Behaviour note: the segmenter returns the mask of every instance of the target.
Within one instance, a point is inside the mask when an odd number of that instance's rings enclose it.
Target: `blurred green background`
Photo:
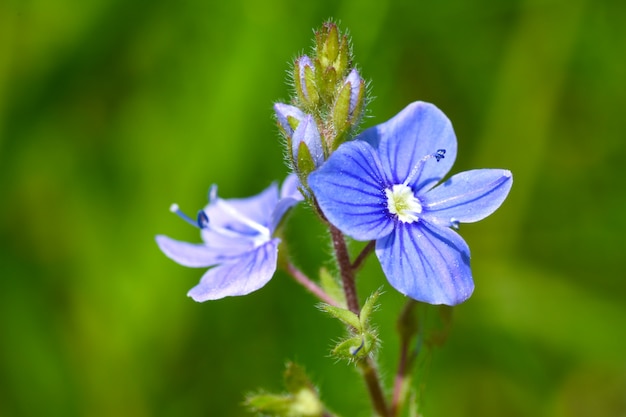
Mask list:
[[[153,241],[156,233],[198,242],[198,232],[167,211],[173,201],[190,214],[205,204],[208,187],[217,182],[223,197],[249,196],[287,175],[271,105],[290,96],[285,76],[293,57],[310,50],[313,29],[332,16],[351,32],[356,60],[375,97],[363,127],[387,120],[414,99],[434,102],[452,119],[459,141],[459,155],[453,172],[484,167],[512,169],[515,177],[511,195],[498,212],[486,220],[460,229],[472,249],[476,290],[472,299],[454,310],[454,326],[447,344],[435,353],[424,380],[424,416],[626,416],[626,192],[623,167],[626,156],[626,2],[566,0],[390,1],[369,0],[323,1],[92,1],[4,0],[0,6],[0,416],[244,416],[243,394],[262,388],[280,390],[284,362],[290,358],[306,365],[332,409],[345,416],[368,416],[368,401],[355,370],[328,357],[332,342],[341,336],[341,327],[312,307],[315,300],[281,272],[263,289],[249,296],[198,304],[185,296],[204,271],[181,267],[161,254]],[[328,245],[322,229],[312,224],[310,211],[298,208],[289,226],[298,263],[310,274],[324,261]],[[379,357],[387,382],[393,377],[397,345],[393,321],[404,301],[387,284],[376,319],[384,341]],[[358,281],[362,296],[386,282],[373,258]]]

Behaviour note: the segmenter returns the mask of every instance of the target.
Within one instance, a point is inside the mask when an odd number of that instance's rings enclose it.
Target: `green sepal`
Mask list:
[[[304,185],[308,187],[306,181],[306,177],[316,168],[312,157],[309,149],[305,142],[300,142],[298,146],[297,157],[297,172],[299,173],[299,177]]]
[[[354,127],[360,122],[361,117],[364,107],[366,100],[365,101],[366,87],[365,82],[362,78],[360,81],[359,91],[357,99],[357,103],[351,114],[350,121],[351,126]]]
[[[319,273],[320,284],[325,293],[335,300],[339,306],[345,307],[347,305],[345,295],[338,279],[329,272],[326,268],[322,267]]]
[[[315,33],[316,41],[316,52],[323,69],[333,67],[341,77],[347,71],[351,60],[351,53],[347,36],[340,33],[337,25],[331,22],[327,22]]]
[[[340,358],[352,360],[363,358],[369,355],[369,354],[376,346],[378,341],[377,336],[374,332],[365,332],[349,338],[338,343],[332,351],[333,355]]]
[[[350,109],[351,87],[351,83],[346,83],[341,88],[336,98],[332,112],[333,122],[337,136],[349,129],[351,125],[350,122]],[[334,142],[332,148],[335,149],[338,147]]]
[[[339,53],[339,32],[337,26],[331,22],[327,22],[315,33],[316,39],[316,52],[321,64],[324,69],[334,65],[336,59]]]
[[[320,310],[328,313],[332,316],[338,319],[347,325],[352,327],[356,332],[360,333],[363,331],[359,317],[354,313],[347,309],[333,306],[323,303],[319,305]]]
[[[295,117],[291,116],[288,116],[287,119],[289,125],[292,129],[294,132],[298,126],[300,122],[300,120]],[[279,125],[280,127],[280,124]],[[281,128],[282,130],[282,127]]]
[[[370,317],[372,312],[376,310],[378,306],[377,302],[382,292],[379,288],[369,296],[365,302],[361,310],[359,317],[362,328],[367,330],[369,328],[368,323]]]
[[[337,70],[333,67],[322,68],[320,63],[320,68],[316,71],[317,81],[317,85],[319,86],[320,94],[322,98],[328,107],[331,105],[335,92],[338,79]]]
[[[319,95],[316,84],[315,75],[314,71],[310,66],[306,66],[304,70],[306,90],[309,96],[307,100],[305,96],[303,101],[305,105],[309,108],[314,109],[317,104],[319,100]]]
[[[339,53],[334,65],[340,75],[343,75],[349,70],[351,58],[351,54],[348,37],[345,35],[341,35],[339,49]]]

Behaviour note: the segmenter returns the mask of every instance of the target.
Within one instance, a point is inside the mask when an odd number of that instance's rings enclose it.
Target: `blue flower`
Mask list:
[[[456,139],[450,120],[434,105],[416,101],[388,121],[365,131],[354,140],[341,145],[322,166],[308,176],[308,182],[322,211],[329,221],[345,234],[357,240],[376,240],[376,253],[384,273],[392,286],[402,293],[414,299],[433,304],[455,305],[464,301],[472,294],[474,286],[470,268],[470,252],[466,243],[452,228],[457,228],[459,223],[478,221],[493,213],[505,199],[512,185],[512,174],[508,170],[487,169],[471,170],[454,175],[444,183],[434,187],[449,171],[455,160],[457,149]]]
[[[178,241],[162,235],[155,236],[158,246],[169,258],[184,266],[193,267],[212,267],[204,275],[198,284],[187,293],[193,299],[199,302],[218,299],[228,296],[246,295],[263,287],[271,278],[276,271],[279,239],[273,235],[285,213],[303,198],[298,189],[299,184],[296,175],[290,175],[284,182],[279,196],[278,187],[275,183],[256,196],[240,199],[222,199],[217,196],[216,187],[211,188],[208,205],[199,212],[197,221],[193,221],[179,210],[177,205],[173,205],[171,210],[193,225],[199,227],[204,243],[197,244]]]

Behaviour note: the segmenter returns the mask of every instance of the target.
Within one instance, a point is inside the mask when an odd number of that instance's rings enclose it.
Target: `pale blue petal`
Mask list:
[[[443,178],[453,166],[457,152],[457,140],[450,121],[444,113],[432,104],[423,102],[413,102],[388,121],[367,130],[356,138],[365,141],[379,149],[381,162],[388,178],[396,184],[403,183],[420,160],[427,156],[436,153],[440,148],[445,150],[445,158],[438,161],[433,157],[425,161],[421,173],[409,183],[416,192],[429,188]]]
[[[214,265],[220,262],[223,258],[221,252],[213,250],[204,244],[194,244],[186,242],[178,241],[163,235],[156,235],[156,241],[160,249],[167,257],[184,266],[191,267],[206,267]]]
[[[294,131],[292,141],[292,155],[295,161],[298,161],[298,153],[301,141],[305,144],[308,149],[316,168],[324,163],[324,152],[322,146],[321,139],[316,122],[311,115],[306,115]]]
[[[292,173],[287,176],[282,185],[280,192],[280,198],[292,198],[301,201],[304,199],[299,189],[300,185],[300,182],[297,175]]]
[[[470,268],[470,251],[464,240],[454,230],[431,225],[421,221],[414,223],[399,223],[392,234],[376,242],[376,253],[380,261],[383,271],[391,285],[400,292],[416,300],[432,304],[456,305],[466,300],[472,294],[474,286]]]
[[[255,243],[260,237],[258,233],[240,234],[236,232],[220,230],[216,231],[208,228],[201,231],[205,246],[211,250],[221,255],[222,259],[227,259],[240,256],[244,253],[251,251],[255,247],[256,243]]]
[[[290,137],[293,135],[293,130],[289,122],[289,118],[293,118],[300,122],[304,119],[305,114],[298,108],[294,106],[289,105],[282,103],[276,103],[274,106],[276,117],[280,125],[287,135]]]
[[[436,224],[449,227],[457,224],[478,221],[490,215],[500,206],[507,196],[512,186],[512,174],[509,170],[489,169],[479,169],[464,172],[454,175],[444,183],[437,186],[420,197],[425,212],[421,214],[426,220]]]
[[[283,198],[277,204],[273,214],[269,229],[272,235],[280,223],[283,217],[289,209],[300,202],[300,201],[293,198]]]
[[[393,227],[393,221],[387,209],[385,191],[388,185],[383,175],[381,165],[376,150],[363,141],[351,141],[341,145],[321,167],[309,175],[308,182],[322,211],[329,221],[344,233],[358,240],[372,240],[389,234]]]
[[[219,299],[229,296],[239,296],[248,294],[261,288],[271,279],[276,269],[279,239],[274,239],[239,258],[210,269],[203,276],[199,284],[188,292],[188,296],[198,302]]]
[[[218,227],[233,230],[243,234],[255,235],[259,232],[253,229],[238,218],[241,215],[255,223],[263,226],[268,227],[270,223],[272,213],[278,201],[278,187],[276,183],[272,183],[270,186],[260,193],[254,196],[246,198],[241,198],[225,199],[215,198],[204,210],[209,218],[209,222]],[[220,204],[220,199],[227,204],[228,208],[224,205]],[[238,214],[234,215],[230,209],[234,209]]]

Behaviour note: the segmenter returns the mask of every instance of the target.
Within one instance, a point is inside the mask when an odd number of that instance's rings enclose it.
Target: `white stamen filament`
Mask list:
[[[415,179],[420,175],[423,168],[424,164],[428,159],[432,158],[436,158],[437,162],[445,157],[445,149],[439,149],[436,153],[430,154],[425,156],[417,162],[403,183],[405,185],[407,185]]]
[[[213,203],[219,206],[225,211],[239,221],[244,224],[257,231],[265,238],[269,239],[271,236],[270,229],[250,219],[238,211],[232,205],[228,204],[225,200],[217,198]]]

